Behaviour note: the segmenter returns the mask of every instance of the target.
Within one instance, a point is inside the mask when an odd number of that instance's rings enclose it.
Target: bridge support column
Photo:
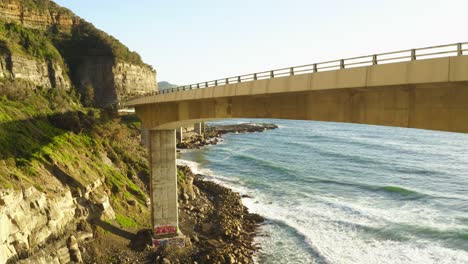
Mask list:
[[[194,132],[198,133],[199,135],[204,136],[205,130],[205,122],[200,122],[202,123],[198,123],[194,124]]]
[[[176,144],[176,134],[175,130],[150,130],[150,137],[151,174],[151,204],[152,222],[155,236],[152,243],[156,246],[164,244],[171,244],[184,245],[184,238],[178,229],[178,213],[177,190]]]
[[[193,131],[199,135],[202,136],[203,140],[205,137],[205,122],[200,122],[202,123],[195,123],[193,126]]]
[[[141,130],[140,128],[141,134],[141,142],[142,146],[143,146],[147,149],[149,149],[149,139],[150,135],[149,134],[149,130],[145,128],[143,123],[141,123]]]
[[[181,127],[177,129],[176,130],[176,137],[177,143],[182,143],[183,139],[183,129],[185,128]]]

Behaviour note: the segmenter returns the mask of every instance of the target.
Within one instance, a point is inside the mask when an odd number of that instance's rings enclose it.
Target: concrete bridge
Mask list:
[[[152,202],[153,222],[156,232],[165,236],[178,228],[177,208],[176,157],[175,129],[208,120],[231,118],[268,118],[327,121],[405,127],[468,133],[468,56],[464,55],[468,48],[468,42],[400,51],[331,61],[237,76],[183,86],[130,99],[125,103],[125,107],[133,107],[149,133],[152,177]]]

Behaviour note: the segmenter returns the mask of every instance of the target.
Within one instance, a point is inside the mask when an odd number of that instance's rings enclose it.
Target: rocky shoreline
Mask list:
[[[162,263],[166,264],[175,263],[253,263],[253,256],[259,247],[253,243],[258,227],[265,220],[260,216],[249,212],[242,202],[242,196],[230,189],[204,179],[203,175],[194,174],[188,166],[183,165],[178,167],[179,228],[185,237],[185,247],[170,246],[152,247],[152,234],[150,229],[141,230],[136,233],[122,231],[118,235],[105,232],[94,231],[95,240],[83,244],[81,248],[84,263]],[[247,123],[238,125],[218,126],[209,126],[204,138],[195,134],[189,134],[182,148],[193,149],[221,142],[223,134],[231,133],[259,132],[278,127],[276,125]]]
[[[253,254],[257,249],[253,242],[258,225],[264,220],[261,216],[249,213],[247,209],[242,203],[240,195],[229,189],[209,181],[204,180],[202,175],[194,175],[188,166],[179,166],[179,170],[184,172],[185,178],[179,183],[179,216],[180,220],[179,228],[186,237],[186,248],[160,247],[154,254],[155,263],[251,263]]]
[[[258,227],[265,220],[260,215],[249,213],[248,209],[243,205],[241,196],[230,189],[210,181],[204,180],[204,175],[195,175],[188,166],[178,166],[178,170],[185,176],[183,180],[179,179],[178,191],[180,208],[179,213],[181,231],[187,237],[186,241],[187,247],[183,249],[178,249],[167,247],[162,247],[155,252],[156,263],[253,263],[253,256],[259,247],[253,243]],[[215,145],[222,141],[222,135],[229,133],[237,133],[260,132],[278,128],[278,125],[262,123],[244,123],[232,125],[215,125],[207,126],[203,137],[193,133],[188,135],[183,143],[177,146],[181,149],[196,149],[208,145]]]
[[[229,133],[241,133],[262,132],[273,129],[277,129],[279,127],[275,124],[263,123],[240,123],[242,124],[222,125],[207,125],[204,136],[202,136],[197,133],[192,132],[186,133],[183,141],[178,143],[177,146],[178,149],[198,149],[204,146],[209,145],[215,145],[222,141],[222,135]]]

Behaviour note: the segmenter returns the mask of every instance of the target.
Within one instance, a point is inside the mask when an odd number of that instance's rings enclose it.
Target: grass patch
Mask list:
[[[116,214],[116,218],[115,220],[119,225],[120,227],[125,228],[133,228],[137,227],[137,223],[132,219],[123,215],[119,214]]]

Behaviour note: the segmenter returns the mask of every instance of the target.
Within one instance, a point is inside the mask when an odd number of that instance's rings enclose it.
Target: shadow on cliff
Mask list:
[[[133,241],[136,236],[135,234],[124,230],[111,224],[110,223],[99,220],[93,220],[92,223],[113,234],[119,236],[128,240]]]
[[[80,111],[68,111],[70,112],[58,113],[48,115],[36,116],[32,118],[4,122],[0,122],[0,160],[14,159],[17,165],[21,165],[30,161],[38,156],[43,148],[54,141],[55,138],[70,132],[77,133],[89,133],[98,124],[102,124],[111,120],[110,116],[102,117],[98,117],[94,110],[87,113]],[[45,156],[46,160],[49,157]]]

